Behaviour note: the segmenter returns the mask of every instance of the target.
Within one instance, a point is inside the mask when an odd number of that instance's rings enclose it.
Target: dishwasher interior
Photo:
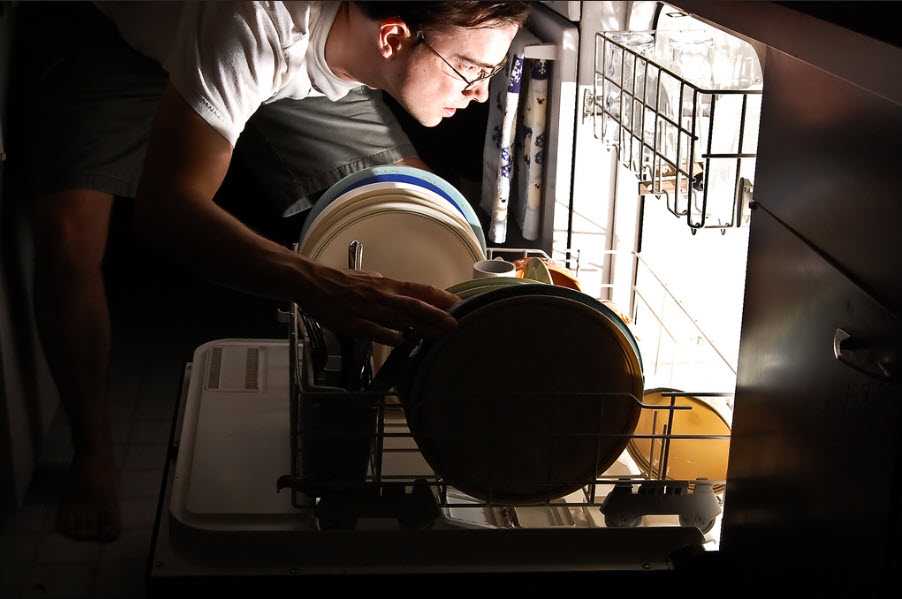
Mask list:
[[[642,408],[642,419],[623,454],[601,475],[580,482],[579,491],[538,504],[520,505],[475,498],[453,488],[430,468],[408,427],[402,403],[394,392],[351,391],[341,385],[342,355],[335,339],[293,304],[284,314],[287,340],[219,340],[200,346],[187,370],[173,441],[178,454],[170,464],[150,570],[151,579],[215,575],[220,572],[255,574],[672,570],[676,554],[689,548],[719,550],[720,524],[729,489],[726,473],[735,386],[761,94],[761,68],[753,47],[666,6],[655,31],[593,33],[593,79],[583,86],[572,201],[555,206],[555,238],[551,251],[490,247],[489,258],[543,257],[571,269],[586,292],[618,313],[637,339],[643,365],[645,394],[630,398]],[[322,456],[354,472],[358,485],[321,486],[310,494],[311,455]],[[338,428],[311,433],[309,422],[324,410],[338,413]]]

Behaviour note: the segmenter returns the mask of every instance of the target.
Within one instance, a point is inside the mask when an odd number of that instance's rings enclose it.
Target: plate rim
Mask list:
[[[309,240],[321,236],[323,231],[328,229],[336,219],[340,219],[350,207],[358,202],[366,202],[361,209],[371,206],[373,202],[379,202],[378,198],[384,197],[386,202],[410,201],[413,205],[422,203],[433,205],[465,226],[470,227],[469,223],[461,217],[460,213],[452,209],[447,203],[433,193],[410,184],[386,183],[375,183],[351,190],[336,199],[311,221],[308,221],[309,225],[302,233],[300,239],[300,249],[308,247]]]
[[[638,342],[633,333],[624,320],[615,312],[599,300],[581,291],[562,286],[541,283],[527,286],[517,286],[518,292],[500,291],[511,287],[502,287],[497,290],[491,290],[495,294],[514,293],[544,294],[554,296],[567,297],[585,304],[603,313],[619,327],[630,342],[637,356],[643,373],[644,373],[644,363]]]

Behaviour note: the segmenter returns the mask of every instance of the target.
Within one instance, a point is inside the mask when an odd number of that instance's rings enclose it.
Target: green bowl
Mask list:
[[[509,277],[493,277],[491,278],[474,279],[455,284],[447,289],[448,292],[453,293],[464,299],[470,298],[495,289],[526,284],[536,284],[539,282],[529,279],[524,279]]]

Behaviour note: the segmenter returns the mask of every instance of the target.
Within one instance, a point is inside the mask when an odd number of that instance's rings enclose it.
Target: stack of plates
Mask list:
[[[471,278],[473,264],[486,258],[485,239],[477,216],[468,201],[448,182],[425,170],[400,166],[380,166],[366,169],[342,179],[323,194],[308,216],[301,234],[299,253],[316,262],[337,269],[348,269],[348,246],[353,241],[362,242],[364,247],[361,269],[392,279],[417,283],[442,289]],[[374,349],[374,371],[378,371],[390,351],[387,347],[376,345]]]
[[[598,301],[574,290],[510,278],[469,281],[452,288],[464,299],[450,311],[458,320],[458,329],[442,338],[426,342],[414,351],[400,390],[410,428],[424,457],[449,485],[481,500],[519,504],[543,502],[566,495],[595,480],[622,454],[641,412],[638,401],[643,389],[642,365],[635,340],[619,317]]]
[[[336,268],[347,269],[348,245],[353,239],[364,243],[363,270],[380,273],[386,277],[444,288],[470,278],[474,262],[485,259],[485,240],[478,218],[469,203],[453,186],[434,174],[413,167],[379,166],[361,171],[338,182],[323,195],[309,214],[301,235],[300,253],[317,262]]]

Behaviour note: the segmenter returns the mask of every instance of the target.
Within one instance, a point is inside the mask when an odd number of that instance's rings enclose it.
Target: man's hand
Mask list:
[[[366,272],[344,272],[311,263],[311,276],[300,300],[301,308],[333,331],[353,336],[367,338],[386,345],[398,345],[402,339],[401,331],[412,329],[422,336],[436,336],[454,329],[457,322],[445,311],[460,300],[457,296],[433,287],[390,279]]]
[[[395,162],[394,164],[400,166],[407,166],[417,168],[431,172],[432,170],[429,166],[418,157],[414,156],[405,157]]]

